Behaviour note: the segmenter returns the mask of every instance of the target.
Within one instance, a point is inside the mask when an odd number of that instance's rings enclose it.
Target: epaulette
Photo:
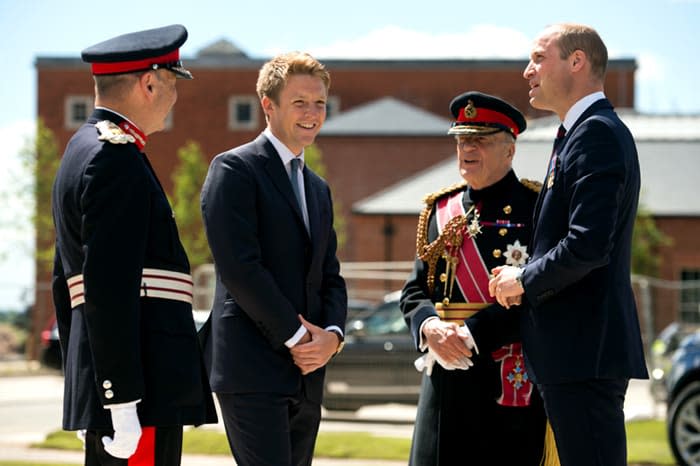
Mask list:
[[[97,140],[106,141],[113,144],[121,144],[134,143],[135,139],[133,135],[128,134],[112,121],[104,120],[94,124],[100,134]]]
[[[445,195],[462,190],[467,186],[466,182],[462,181],[442,189],[439,191],[426,195],[423,200],[426,205],[426,207],[430,208],[434,205],[435,201]]]
[[[535,192],[540,192],[542,187],[542,183],[537,181],[526,179],[524,178],[520,180],[520,181],[525,187]]]

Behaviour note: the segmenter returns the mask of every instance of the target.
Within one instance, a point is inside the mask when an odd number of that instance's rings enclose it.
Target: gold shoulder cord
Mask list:
[[[542,183],[540,182],[527,179],[524,178],[520,180],[521,184],[522,184],[529,189],[535,192],[540,192],[542,187]]]
[[[467,183],[459,183],[432,194],[426,196],[424,200],[426,206],[420,214],[417,228],[416,251],[418,258],[427,263],[428,267],[427,282],[428,290],[432,292],[434,285],[434,278],[438,260],[443,256],[448,246],[459,248],[462,243],[462,232],[467,222],[467,215],[461,215],[450,219],[443,229],[442,233],[432,242],[428,245],[428,220],[436,202],[440,197],[457,191],[465,187]],[[456,268],[456,262],[449,257],[445,257],[450,260],[448,270]]]

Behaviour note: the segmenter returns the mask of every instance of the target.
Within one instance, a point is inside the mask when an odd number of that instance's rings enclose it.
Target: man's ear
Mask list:
[[[261,105],[266,116],[270,114],[272,110],[273,104],[272,99],[271,99],[267,96],[263,96],[261,99]]]
[[[585,52],[577,49],[570,55],[569,60],[571,67],[572,71],[580,71],[586,63],[587,59]]]
[[[139,79],[139,88],[146,97],[150,99],[153,95],[154,82],[156,78],[154,72],[149,71],[142,74]]]

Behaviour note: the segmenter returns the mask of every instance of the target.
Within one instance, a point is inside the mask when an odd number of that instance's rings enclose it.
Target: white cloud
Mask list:
[[[440,58],[527,58],[532,41],[526,35],[516,29],[491,25],[476,25],[460,33],[437,34],[412,30],[390,25],[371,31],[366,35],[311,48],[309,52],[313,55],[320,58],[381,59]]]

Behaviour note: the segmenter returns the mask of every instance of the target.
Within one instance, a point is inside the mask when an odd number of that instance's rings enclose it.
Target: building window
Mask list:
[[[683,322],[689,322],[696,323],[700,322],[700,285],[700,269],[685,269],[681,271],[680,309],[680,320]]]
[[[91,113],[94,105],[93,96],[82,95],[78,96],[67,96],[65,103],[65,125],[66,129],[77,129],[85,122]]]
[[[327,119],[337,115],[340,111],[340,96],[328,96],[326,107],[326,117]]]
[[[259,103],[256,96],[246,95],[248,96],[234,96],[229,99],[229,128],[232,130],[255,130],[258,126],[258,115]]]

